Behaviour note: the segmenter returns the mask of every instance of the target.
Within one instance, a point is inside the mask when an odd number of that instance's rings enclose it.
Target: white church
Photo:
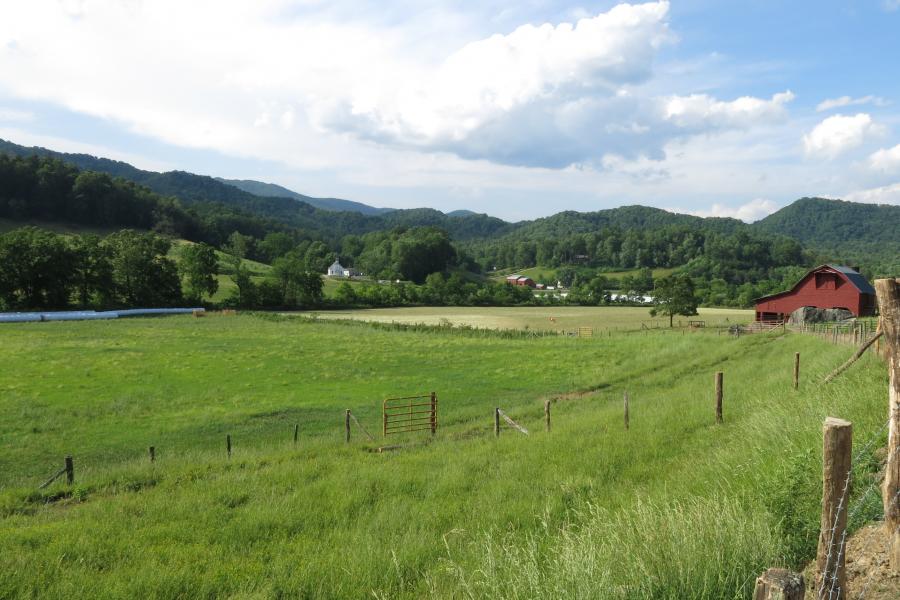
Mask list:
[[[341,265],[337,259],[328,269],[326,274],[330,277],[337,277],[348,278],[360,275],[360,273],[350,268],[346,268]]]

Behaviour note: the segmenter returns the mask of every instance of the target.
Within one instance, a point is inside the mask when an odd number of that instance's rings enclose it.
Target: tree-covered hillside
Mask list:
[[[293,198],[324,210],[356,212],[369,215],[385,213],[394,210],[387,208],[378,208],[354,201],[334,198],[317,198],[304,195],[278,185],[251,180],[244,180],[216,178],[220,182],[231,185],[256,196]]]
[[[803,198],[752,225],[757,230],[789,236],[816,250],[831,260],[862,265],[869,273],[885,275],[900,273],[900,206],[866,204],[819,198]]]

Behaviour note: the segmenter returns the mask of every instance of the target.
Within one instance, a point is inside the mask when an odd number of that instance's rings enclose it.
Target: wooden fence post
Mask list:
[[[800,363],[800,353],[796,352],[794,357],[793,380],[793,386],[796,391],[799,387]]]
[[[350,416],[351,412],[350,409],[346,409],[345,414],[345,439],[346,443],[350,443],[351,433]]]
[[[805,592],[805,582],[803,576],[785,569],[773,568],[765,571],[756,581],[755,589],[753,600],[804,600]]]
[[[229,459],[231,456],[232,451],[231,438],[230,434],[226,434],[226,445],[227,455]]]
[[[716,423],[720,425],[723,421],[723,372],[715,372],[715,401]]]
[[[883,491],[883,503],[885,518],[885,526],[891,541],[890,560],[890,568],[894,574],[900,573],[900,279],[880,279],[875,281],[875,288],[880,315],[880,326],[889,368],[889,421],[888,450]]]
[[[295,426],[293,436],[293,442],[295,445],[298,441],[299,433],[299,424],[295,424]]]
[[[436,432],[436,393],[432,391],[430,396],[431,408],[430,423],[431,431],[431,435],[434,436]]]
[[[551,399],[546,399],[544,405],[545,415],[546,429],[547,433],[551,431]]]
[[[494,416],[494,427],[495,437],[499,437],[500,433],[500,408],[496,406]]]
[[[625,430],[629,430],[629,398],[628,393],[626,390],[624,393],[624,424]]]
[[[155,447],[150,445],[149,450],[149,458],[151,463],[155,462]]]
[[[66,456],[65,461],[66,481],[68,485],[72,485],[74,482],[74,469],[73,460],[72,456]]]
[[[847,514],[850,492],[850,474],[852,459],[852,423],[833,417],[827,417],[823,426],[823,489],[822,506],[816,565],[816,583],[818,599],[825,597],[836,600],[844,600],[846,592],[845,553]]]

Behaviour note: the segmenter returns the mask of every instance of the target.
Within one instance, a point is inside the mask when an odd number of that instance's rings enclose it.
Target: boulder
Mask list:
[[[804,324],[830,322],[839,322],[853,319],[854,315],[848,310],[839,308],[831,309],[823,309],[812,307],[801,307],[792,312],[789,318],[790,323],[799,325]]]

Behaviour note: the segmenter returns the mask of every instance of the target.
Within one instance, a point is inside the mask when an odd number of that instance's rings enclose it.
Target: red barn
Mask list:
[[[840,308],[848,310],[856,316],[868,316],[874,313],[875,305],[875,289],[855,268],[836,265],[824,265],[814,269],[805,275],[791,290],[758,298],[756,302],[756,321],[778,321],[786,319],[794,310],[804,307],[812,307],[825,309]]]
[[[531,278],[514,274],[506,278],[507,283],[511,285],[521,286],[536,287],[536,284]]]

